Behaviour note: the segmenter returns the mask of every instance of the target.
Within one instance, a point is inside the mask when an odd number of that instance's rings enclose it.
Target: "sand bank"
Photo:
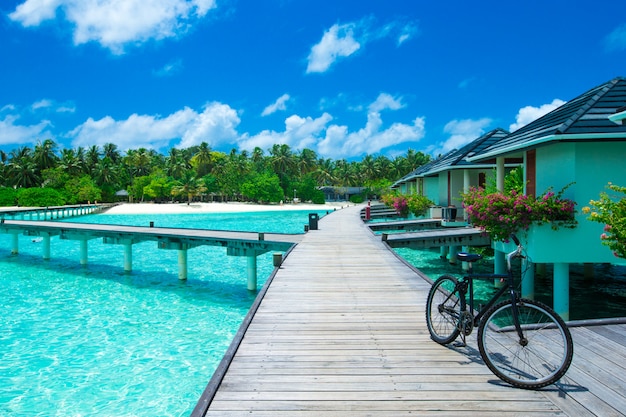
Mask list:
[[[354,204],[346,202],[319,204],[286,204],[282,205],[276,204],[267,205],[248,203],[242,203],[231,202],[227,203],[192,203],[188,205],[184,203],[155,204],[151,203],[138,203],[134,204],[126,203],[118,205],[106,211],[106,213],[113,214],[174,214],[197,213],[217,213],[246,212],[281,211],[307,210],[314,211],[340,209]]]

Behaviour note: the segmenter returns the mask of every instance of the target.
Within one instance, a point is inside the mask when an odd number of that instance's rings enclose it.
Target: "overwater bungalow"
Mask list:
[[[461,193],[473,186],[484,186],[490,178],[494,175],[495,159],[482,161],[476,163],[468,161],[468,157],[476,154],[506,136],[509,132],[501,128],[497,128],[483,135],[460,149],[455,149],[432,161],[418,168],[393,184],[392,188],[397,189],[404,194],[416,193],[427,197],[436,204],[431,210],[430,217],[437,218],[442,217],[452,221],[464,218],[461,200]],[[518,158],[507,158],[505,165],[506,169],[514,168],[520,165],[522,161]],[[452,218],[448,218],[443,207],[455,209],[446,213],[456,213]]]
[[[615,257],[607,247],[601,244],[600,236],[604,225],[589,221],[581,209],[599,196],[609,182],[620,185],[626,184],[626,77],[617,77],[582,94],[549,113],[514,132],[509,133],[502,129],[496,129],[484,135],[462,148],[451,152],[419,168],[396,182],[392,187],[403,193],[417,193],[427,196],[439,206],[431,210],[431,217],[441,217],[441,207],[455,206],[458,217],[462,217],[460,193],[474,186],[483,186],[495,172],[497,189],[504,190],[504,176],[513,168],[522,166],[525,184],[524,194],[536,197],[550,188],[557,191],[566,187],[563,196],[577,202],[577,227],[553,230],[550,224],[536,225],[520,233],[520,237],[529,254],[522,291],[524,296],[534,297],[534,276],[536,267],[542,268],[547,264],[553,264],[554,284],[554,307],[565,319],[569,319],[569,277],[570,263],[584,264],[590,274],[594,263],[624,264],[624,260]],[[511,249],[511,243],[494,242],[495,255],[494,266],[496,272],[503,273],[505,268],[504,254]]]
[[[496,160],[498,188],[503,187],[505,171],[505,159],[516,158],[522,161],[526,195],[539,195],[551,187],[557,191],[567,186],[563,196],[577,202],[577,227],[553,230],[549,224],[531,226],[528,231],[519,235],[529,252],[529,256],[534,264],[554,264],[554,308],[565,318],[569,318],[569,264],[622,263],[607,247],[601,244],[600,236],[603,231],[603,225],[589,221],[581,209],[593,199],[597,199],[609,182],[626,186],[626,78],[617,77],[572,99],[560,107],[516,131],[493,142],[467,158],[469,162],[478,164]],[[523,290],[528,296],[533,294],[534,266],[529,263]],[[496,268],[502,268],[507,245],[496,242]]]

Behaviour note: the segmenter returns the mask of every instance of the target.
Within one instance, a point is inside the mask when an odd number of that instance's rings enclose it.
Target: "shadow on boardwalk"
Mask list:
[[[626,408],[625,388],[626,384],[626,325],[573,328],[575,355],[570,371],[558,384],[539,391],[518,390],[503,383],[482,364],[473,336],[466,347],[444,347],[431,341],[425,324],[424,309],[429,283],[392,253],[359,219],[359,207],[350,207],[320,219],[320,230],[307,233],[302,242],[291,252],[259,298],[255,314],[250,317],[194,411],[194,416],[340,416],[345,417],[378,416],[510,416],[619,416]]]

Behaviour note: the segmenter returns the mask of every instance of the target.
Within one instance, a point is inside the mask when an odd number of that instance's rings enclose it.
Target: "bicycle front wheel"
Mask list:
[[[457,289],[457,279],[451,276],[443,275],[434,282],[429,292],[426,305],[426,316],[427,326],[432,339],[441,344],[447,344],[455,340],[460,333],[459,326],[461,315],[461,303],[459,293]]]
[[[478,333],[478,344],[481,356],[491,371],[501,379],[516,387],[528,389],[538,389],[556,382],[565,374],[571,363],[573,355],[573,344],[570,332],[562,318],[549,307],[539,302],[520,298],[516,304],[522,337],[518,333],[515,326],[513,304],[510,300],[501,302],[490,309],[485,315],[479,326]]]

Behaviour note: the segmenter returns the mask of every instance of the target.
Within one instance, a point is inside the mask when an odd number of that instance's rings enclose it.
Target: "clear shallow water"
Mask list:
[[[626,317],[626,267],[604,264],[594,265],[594,278],[584,278],[584,269],[582,265],[572,264],[570,268],[570,320],[576,320],[621,317]],[[417,250],[405,248],[398,248],[394,250],[409,263],[422,271],[433,280],[443,274],[450,274],[459,278],[464,275],[460,263],[456,265],[450,265],[448,261],[441,259],[439,250]],[[551,266],[547,264],[545,276],[536,274],[535,281],[535,298],[549,305],[553,304],[553,289],[552,270]],[[495,292],[492,282],[481,280],[475,280],[474,289],[476,303],[486,302]],[[493,273],[493,257],[487,257],[474,264],[474,273]],[[521,275],[518,268],[514,273],[517,278]]]
[[[19,256],[10,255],[11,243],[9,235],[0,234],[0,390],[0,416],[187,416],[192,410],[240,325],[256,295],[246,290],[246,257],[228,257],[224,248],[198,247],[188,251],[188,281],[182,282],[177,279],[177,251],[158,250],[154,241],[133,245],[133,273],[127,276],[123,271],[123,250],[121,246],[103,244],[100,239],[89,240],[89,265],[83,268],[79,263],[79,243],[55,237],[51,239],[51,260],[43,261],[41,243],[20,235]],[[308,222],[308,212],[288,212],[191,215],[128,216],[103,214],[76,218],[72,221],[134,225],[148,225],[153,220],[156,226],[268,232],[300,233]],[[273,269],[271,252],[258,257],[258,286],[262,286]]]

